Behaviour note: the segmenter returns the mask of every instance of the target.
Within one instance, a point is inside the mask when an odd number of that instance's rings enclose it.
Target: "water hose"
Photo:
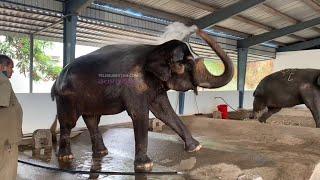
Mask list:
[[[233,110],[236,111],[236,109],[235,109],[225,101],[225,99],[221,97],[214,97],[214,99],[220,99],[228,106]]]
[[[154,172],[126,172],[108,171],[96,171],[92,170],[88,171],[84,170],[71,170],[54,167],[46,166],[29,162],[22,160],[18,160],[18,162],[24,164],[35,167],[49,170],[54,171],[63,172],[73,174],[95,174],[114,175],[123,175],[127,176],[140,175],[180,175],[184,174],[182,172],[172,171]]]

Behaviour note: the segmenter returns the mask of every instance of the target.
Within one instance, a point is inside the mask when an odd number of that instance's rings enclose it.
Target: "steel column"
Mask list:
[[[34,35],[32,34],[30,34],[29,39],[30,46],[29,49],[30,47],[29,51],[30,55],[29,53],[29,73],[30,71],[29,78],[29,93],[32,93],[33,91],[33,68],[34,62],[33,64],[34,54]]]
[[[94,1],[92,0],[69,0],[64,3],[64,15],[65,17],[63,22],[64,26],[63,31],[63,39],[64,45],[63,50],[64,48],[63,55],[63,66],[65,66],[69,63],[75,59],[75,58],[76,35],[77,17],[78,12],[82,9],[86,7],[91,3]]]
[[[184,92],[179,92],[179,114],[181,114],[181,116],[184,112],[184,108],[185,94]]]
[[[248,52],[248,48],[238,48],[238,68],[237,85],[237,89],[239,93],[239,108],[243,108],[244,96],[245,81],[246,73],[247,60]]]
[[[63,24],[64,22],[63,37],[63,44],[64,42],[63,49],[63,67],[65,67],[68,63],[72,62],[75,58],[75,54],[76,38],[76,30],[77,20],[77,16],[73,15],[72,15],[65,18],[64,19]]]

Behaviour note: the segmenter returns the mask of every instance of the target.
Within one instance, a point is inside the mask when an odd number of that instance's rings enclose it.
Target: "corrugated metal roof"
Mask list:
[[[113,6],[102,6],[98,4],[92,4],[81,12],[79,16],[77,38],[81,43],[104,44],[129,42],[130,43],[141,43],[156,44],[166,25],[174,21],[171,19],[165,19],[161,17],[156,13],[146,15],[137,11],[126,4],[129,3],[137,4],[140,9],[150,8],[152,10],[157,10],[168,13],[173,16],[182,17],[188,19],[197,19],[207,15],[212,12],[240,1],[241,0],[160,0],[119,0],[124,6],[118,9]],[[264,3],[260,4],[224,21],[217,23],[219,30],[213,32],[215,36],[224,36],[220,32],[226,30],[227,34],[235,32],[247,36],[262,34],[269,31],[312,19],[316,17],[320,17],[320,4],[315,10],[316,2],[312,0],[314,6],[312,7],[301,0],[268,0]],[[0,3],[0,32],[30,33],[45,27],[61,19],[63,6],[62,0],[2,0]],[[295,36],[284,36],[274,40],[280,43],[288,44],[316,37],[320,35],[320,24],[319,26],[294,33]],[[38,37],[46,37],[60,39],[62,38],[62,23],[43,32],[39,33]],[[250,50],[251,56],[260,56],[262,59],[272,57],[274,49],[268,52],[267,47],[257,48],[258,46]],[[236,54],[236,40],[238,37],[231,40],[224,38],[218,38],[221,45],[232,54]],[[196,48],[200,53],[205,54],[208,50],[206,44],[195,39]],[[95,0],[102,1],[108,4],[109,0]]]
[[[297,40],[291,37],[287,36],[282,36],[284,37],[280,37],[273,40],[283,43],[290,43],[288,44],[296,42]]]
[[[320,14],[312,8],[307,5],[307,4],[300,0],[281,0],[279,1],[270,1],[269,5],[270,4],[274,7],[275,7],[280,11],[292,17],[301,21],[304,21],[312,19],[320,16]]]
[[[224,27],[226,27],[232,29],[249,34],[255,34],[253,35],[260,34],[268,31],[265,30],[260,28],[249,24],[235,19],[230,18],[230,19],[225,20],[221,22],[217,23],[217,25]]]
[[[280,17],[270,13],[266,10],[266,7],[262,6],[256,6],[256,7],[249,9],[248,10],[241,13],[242,16],[249,18],[266,25],[274,28],[280,28],[291,25],[293,24],[289,22]],[[260,13],[257,13],[258,12]]]
[[[185,3],[182,1],[162,0],[128,0],[128,1],[146,6],[147,6],[165,11],[176,14],[194,19],[196,19],[204,16],[210,13],[201,9]]]
[[[114,10],[103,8],[93,4],[81,12],[77,26],[77,39],[78,43],[99,46],[118,43],[136,43],[159,44],[159,37],[163,32],[166,25],[170,23],[170,21],[156,20],[130,15]],[[56,10],[52,11],[37,7],[39,4],[32,2],[28,6],[18,3],[19,4],[12,3],[14,0],[4,2],[0,2],[0,34],[28,34],[41,29],[59,21],[61,22],[53,27],[37,34],[35,38],[56,40],[58,41],[62,41],[63,28],[61,18],[62,13]],[[200,39],[193,36],[191,40],[196,52],[204,56],[218,59],[209,47]],[[274,57],[274,49],[271,48],[264,47],[260,49],[252,49],[249,55],[249,60],[262,60]],[[235,62],[237,55],[236,48],[236,40],[217,37],[216,38],[220,44],[230,55]]]
[[[216,1],[210,0],[197,0],[200,2],[207,4],[209,4],[220,7],[225,7],[238,2],[241,0],[214,0]]]
[[[227,20],[217,23],[221,27],[242,32],[251,35],[257,35],[273,29],[277,29],[281,28],[314,18],[320,15],[319,11],[317,11],[302,1],[304,0],[283,0],[279,1],[273,0],[269,0],[262,4],[261,4],[242,12],[236,16],[241,16],[240,19],[236,17],[227,19]],[[193,0],[195,1],[187,0],[165,0],[161,1],[153,0],[126,0],[143,6],[152,8],[193,19],[197,19],[203,17],[216,10],[240,1],[238,0],[219,0],[215,1],[207,0]],[[307,39],[316,36],[315,32],[319,34],[320,29],[313,29],[313,32],[306,31],[306,35],[300,32],[294,34],[296,38],[292,41],[293,37],[281,38],[283,43],[287,43],[298,42],[304,38]],[[270,8],[288,16],[280,15],[271,11]],[[268,6],[267,8],[264,4]]]

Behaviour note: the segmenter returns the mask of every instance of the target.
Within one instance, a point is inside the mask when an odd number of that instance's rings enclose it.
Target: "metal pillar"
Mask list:
[[[247,58],[248,52],[248,48],[238,48],[238,68],[237,85],[237,89],[239,93],[239,108],[243,108],[244,96],[245,79],[246,75]]]
[[[64,17],[65,17],[63,22],[64,26],[63,31],[63,41],[64,45],[63,50],[64,48],[63,55],[63,67],[64,67],[69,63],[75,59],[75,55],[76,37],[77,16],[77,15],[81,9],[85,8],[90,5],[93,1],[94,0],[69,0],[64,2]]]
[[[34,54],[34,35],[32,34],[30,34],[29,40],[30,45],[29,49],[30,47],[30,52],[29,56],[30,60],[29,69],[30,74],[29,77],[29,93],[32,93],[33,91],[33,66],[34,62],[33,64]]]
[[[184,108],[185,94],[184,92],[179,92],[179,114],[183,114],[184,112]]]
[[[63,67],[64,67],[69,63],[75,59],[75,54],[76,38],[76,34],[77,16],[75,15],[71,15],[64,18],[63,23],[64,24],[63,35]]]

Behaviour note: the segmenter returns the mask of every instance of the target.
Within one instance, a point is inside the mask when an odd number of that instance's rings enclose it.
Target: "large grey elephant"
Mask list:
[[[52,88],[52,99],[56,98],[57,114],[60,125],[60,139],[58,156],[62,159],[68,159],[73,158],[70,146],[70,131],[75,126],[79,116],[83,117],[91,136],[93,155],[106,155],[108,151],[103,142],[103,140],[98,128],[101,115],[107,115],[116,114],[126,110],[133,123],[135,139],[135,158],[134,163],[136,171],[148,171],[152,169],[152,162],[147,155],[149,114],[149,110],[158,118],[171,128],[181,137],[185,144],[185,150],[189,152],[198,151],[201,147],[198,141],[194,139],[189,131],[181,121],[171,106],[166,92],[170,89],[180,91],[196,90],[197,86],[208,88],[217,88],[225,85],[232,79],[234,72],[233,64],[230,59],[214,40],[202,30],[197,30],[197,34],[206,41],[221,59],[225,67],[224,71],[221,75],[215,76],[209,73],[205,66],[202,58],[194,59],[186,43],[178,40],[172,40],[159,45],[109,45],[87,55],[78,58],[64,68]]]
[[[319,128],[320,126],[320,70],[314,69],[286,69],[273,73],[265,77],[258,85],[254,93],[253,112],[250,118],[257,118],[259,112],[267,108],[267,110],[257,119],[264,124],[268,118],[273,114],[279,112],[282,108],[287,107],[292,107],[301,104],[305,104],[311,111],[314,119],[316,123],[316,127]]]

